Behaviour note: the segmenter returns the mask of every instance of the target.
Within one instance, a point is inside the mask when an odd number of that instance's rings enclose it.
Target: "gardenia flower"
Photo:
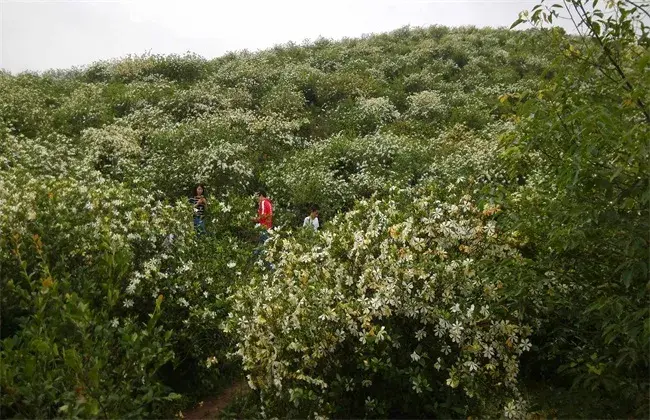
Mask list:
[[[216,357],[214,356],[213,356],[206,359],[206,367],[209,368],[213,365],[217,364],[218,361]]]
[[[494,350],[491,346],[487,344],[483,344],[484,351],[483,352],[484,357],[488,358],[492,358],[494,355]]]
[[[507,418],[512,418],[516,417],[518,413],[516,412],[518,411],[514,401],[511,400],[505,407],[504,410],[504,416]]]
[[[468,367],[469,367],[469,371],[472,372],[478,370],[478,365],[473,361],[468,361],[463,364]]]
[[[126,290],[126,293],[129,294],[134,294],[137,286],[140,282],[140,279],[135,278],[133,279],[132,279],[129,285]]]
[[[420,341],[424,338],[425,338],[427,334],[425,330],[423,329],[419,329],[415,334],[416,339],[419,341]]]

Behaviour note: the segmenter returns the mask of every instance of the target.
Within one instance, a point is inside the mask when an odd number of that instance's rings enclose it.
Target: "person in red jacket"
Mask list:
[[[258,201],[259,205],[258,210],[258,216],[256,220],[260,225],[264,226],[267,230],[272,229],[273,207],[271,201],[267,198],[265,190],[260,190],[258,194]]]
[[[258,194],[258,216],[253,220],[261,225],[264,229],[260,232],[258,248],[254,251],[254,255],[259,256],[264,254],[262,247],[269,238],[268,230],[272,229],[273,206],[271,202],[267,197],[265,191],[261,190]],[[267,262],[265,265],[268,269],[272,269],[272,264]]]

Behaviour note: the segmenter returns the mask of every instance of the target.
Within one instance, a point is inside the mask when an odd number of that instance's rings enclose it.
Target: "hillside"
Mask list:
[[[242,376],[247,377],[256,416],[421,418],[444,417],[647,417],[650,327],[648,297],[650,86],[648,40],[641,7],[620,1],[618,15],[582,9],[584,37],[570,36],[557,29],[402,28],[393,32],[337,42],[321,39],[302,45],[284,45],[258,53],[236,52],[211,60],[194,55],[130,57],[71,70],[0,76],[0,151],[1,417],[168,417]],[[273,204],[273,228],[265,245],[259,243],[261,228],[254,223],[260,190],[267,191]],[[190,199],[199,183],[206,189],[205,234],[194,230]],[[319,232],[301,227],[312,206],[319,207]],[[537,26],[556,9],[543,9],[529,21]]]

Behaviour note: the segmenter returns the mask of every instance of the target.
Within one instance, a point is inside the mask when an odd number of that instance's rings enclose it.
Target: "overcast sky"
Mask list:
[[[522,9],[530,9],[539,0],[171,0],[0,0],[1,27],[0,54],[0,67],[15,72],[87,65],[98,60],[145,53],[182,53],[191,51],[208,58],[219,56],[229,51],[245,49],[255,50],[290,41],[299,42],[320,36],[337,39],[393,30],[406,25],[416,26],[441,25],[510,26]]]

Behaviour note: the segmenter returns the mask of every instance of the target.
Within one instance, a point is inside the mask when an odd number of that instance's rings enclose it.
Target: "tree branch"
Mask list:
[[[604,42],[600,35],[594,30],[590,20],[587,19],[588,14],[581,2],[576,2],[579,8],[582,13],[580,17],[582,21],[589,29],[603,50],[606,57],[614,67],[614,68],[630,92],[634,92],[634,87],[626,76],[619,64],[613,57],[613,55],[608,45],[604,43]],[[636,103],[645,117],[646,123],[650,124],[650,114],[646,108],[645,103],[640,98],[636,98]]]
[[[638,5],[634,2],[630,0],[625,0],[623,1],[630,4],[642,12],[648,17],[650,18],[650,12],[646,11],[643,6],[644,5]]]

